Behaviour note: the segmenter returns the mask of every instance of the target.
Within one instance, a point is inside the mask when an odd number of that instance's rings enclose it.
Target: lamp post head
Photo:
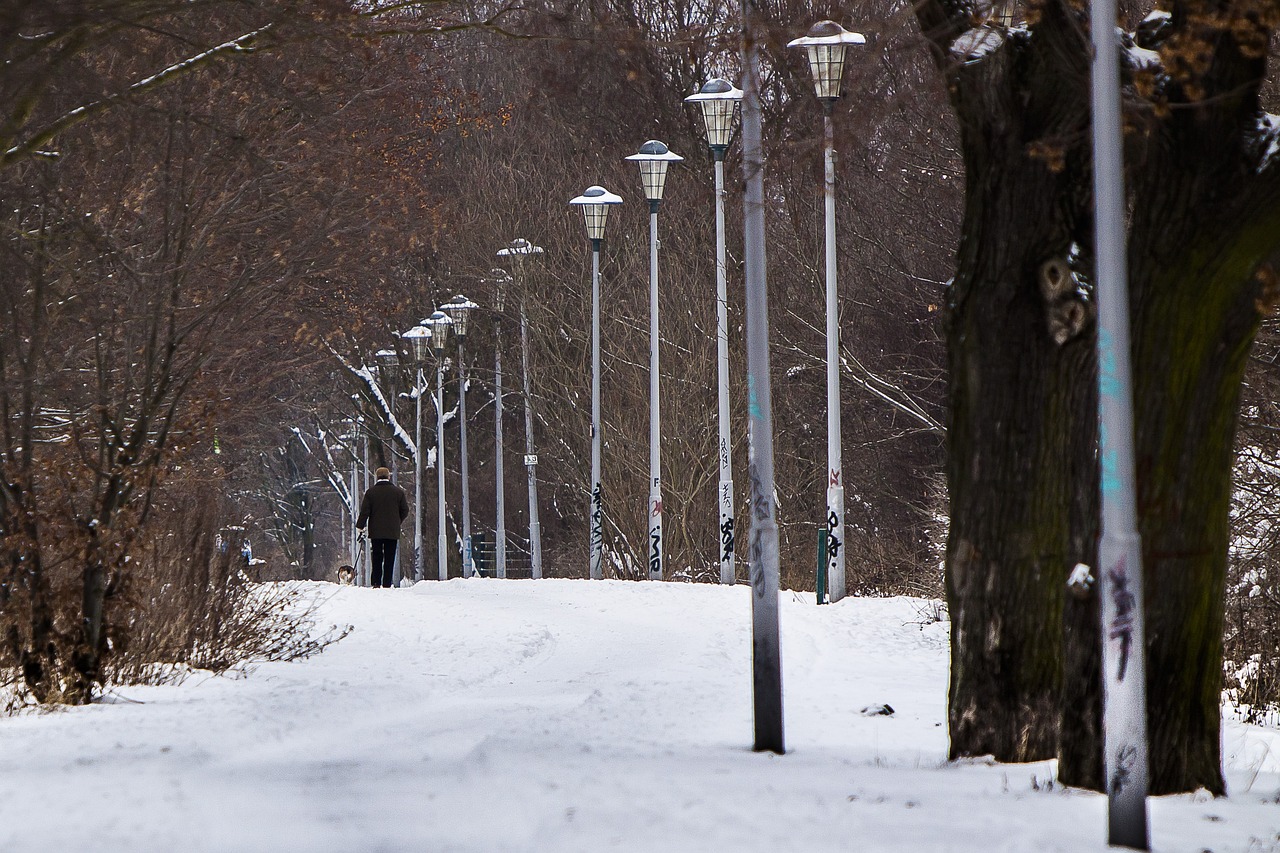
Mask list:
[[[684,158],[670,151],[666,144],[657,140],[649,140],[642,145],[636,154],[629,155],[626,159],[638,162],[640,168],[644,193],[650,204],[651,212],[656,212],[658,205],[662,201],[667,168],[670,163],[682,161]]]
[[[788,47],[803,47],[807,53],[814,82],[816,95],[829,109],[834,100],[840,97],[843,67],[847,46],[865,44],[866,40],[862,34],[846,30],[839,24],[830,20],[823,20],[813,25],[805,36],[788,42]]]
[[[420,365],[429,359],[432,337],[432,332],[429,326],[421,323],[401,334],[401,339],[406,342],[411,356],[415,365]]]
[[[452,319],[441,310],[436,310],[427,321],[431,324],[431,342],[437,358],[442,357],[449,338],[453,323]]]
[[[580,206],[582,211],[588,236],[592,241],[594,245],[603,239],[609,206],[623,203],[621,197],[608,191],[601,186],[593,185],[585,190],[582,195],[573,198],[569,203]]]
[[[458,294],[451,300],[441,306],[443,312],[447,314],[452,321],[452,331],[458,338],[465,338],[469,325],[468,319],[471,311],[480,307],[462,294]]]
[[[489,270],[488,279],[494,286],[493,306],[496,313],[501,314],[504,309],[507,289],[512,280],[511,274],[505,269],[496,267]]]
[[[509,258],[512,262],[514,274],[521,284],[527,263],[532,258],[543,253],[543,249],[524,238],[516,238],[505,248],[501,249],[496,253],[498,257]]]
[[[735,108],[743,96],[743,92],[726,79],[715,77],[703,84],[698,93],[685,98],[686,103],[695,103],[700,106],[706,128],[708,144],[716,160],[722,160],[731,136]]]
[[[394,350],[388,349],[384,349],[376,352],[374,356],[376,366],[378,371],[379,377],[383,384],[389,384],[395,375],[395,371],[399,364],[398,354]]]

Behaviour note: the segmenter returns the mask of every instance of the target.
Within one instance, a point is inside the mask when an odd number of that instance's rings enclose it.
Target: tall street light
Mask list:
[[[650,488],[647,512],[649,520],[649,540],[648,577],[652,580],[661,580],[663,575],[664,550],[663,546],[660,437],[659,373],[658,270],[658,248],[657,221],[668,166],[672,162],[683,161],[682,157],[671,152],[666,144],[657,140],[649,140],[642,145],[637,153],[625,158],[638,162],[645,196],[649,202],[650,216]]]
[[[695,103],[701,108],[707,133],[707,141],[713,157],[715,172],[716,280],[718,371],[719,479],[720,583],[731,584],[735,582],[735,519],[732,474],[728,390],[729,379],[728,360],[727,279],[724,202],[724,159],[730,139],[735,110],[744,93],[724,78],[713,78],[705,83],[697,93],[686,98],[686,102]]]
[[[411,569],[413,581],[423,579],[422,549],[423,543],[422,512],[422,395],[425,389],[423,366],[430,356],[432,334],[430,327],[421,323],[402,333],[401,338],[408,347],[416,375],[414,396],[416,405],[415,414],[414,478],[415,484],[414,517],[414,549]]]
[[[622,202],[621,198],[597,185],[589,187],[583,194],[571,200],[570,204],[580,206],[592,248],[592,313],[591,458],[591,488],[589,510],[590,533],[589,578],[603,579],[603,514],[602,503],[600,385],[600,291],[599,270],[600,254],[609,208]]]
[[[460,462],[462,505],[463,545],[463,578],[473,577],[474,572],[474,557],[471,544],[466,399],[467,384],[465,354],[465,339],[468,329],[469,313],[480,306],[460,294],[440,307],[451,318],[453,331],[458,343],[459,410],[460,424]]]
[[[785,753],[779,620],[779,542],[776,515],[771,391],[769,361],[768,302],[766,269],[764,168],[759,51],[765,26],[759,6],[751,0],[742,0],[741,64],[743,71],[742,131],[745,337],[747,361],[750,522],[748,550],[751,594],[754,750]]]
[[[845,536],[844,487],[841,458],[841,430],[839,376],[839,327],[838,323],[835,227],[835,158],[832,114],[834,103],[840,97],[844,59],[847,47],[852,44],[865,44],[862,34],[848,31],[836,22],[825,20],[814,24],[806,36],[792,40],[788,46],[806,49],[817,95],[824,111],[826,328],[828,451],[826,528],[827,532],[827,576],[830,587],[830,602],[837,602],[846,594],[844,543]]]
[[[543,254],[543,249],[522,238],[515,238],[508,247],[498,251],[498,256],[508,258],[512,261],[514,273],[520,292],[521,341],[523,383],[525,403],[526,448],[525,463],[528,474],[529,514],[529,529],[531,560],[531,576],[535,579],[542,578],[542,561],[540,528],[538,508],[536,466],[537,462],[533,434],[533,419],[531,385],[529,370],[529,342],[526,304],[528,265],[537,256]]]
[[[498,578],[506,578],[505,481],[503,447],[503,417],[502,350],[502,327],[507,285],[511,282],[511,275],[505,270],[496,267],[490,271],[490,279],[495,285],[494,303],[495,333],[494,382],[495,437],[495,572]]]
[[[1108,844],[1144,850],[1150,849],[1146,799],[1149,783],[1142,544],[1137,523],[1128,289],[1121,88],[1119,49],[1114,28],[1117,14],[1116,0],[1091,0],[1091,36],[1094,48],[1091,86],[1094,169],[1098,373],[1101,482],[1101,536],[1099,544],[1103,687],[1103,761],[1108,799]]]
[[[444,449],[444,406],[443,381],[445,350],[451,330],[452,320],[444,312],[436,310],[429,319],[431,326],[431,340],[437,364],[437,389],[436,394],[437,426],[436,430],[437,452],[438,524],[438,579],[444,581],[448,579],[447,561],[448,549],[447,545],[446,520]]]

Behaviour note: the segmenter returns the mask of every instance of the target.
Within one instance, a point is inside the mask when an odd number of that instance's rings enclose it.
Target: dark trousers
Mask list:
[[[393,573],[398,542],[398,539],[389,539],[373,538],[372,542],[371,555],[371,578],[370,583],[372,587],[392,587]]]

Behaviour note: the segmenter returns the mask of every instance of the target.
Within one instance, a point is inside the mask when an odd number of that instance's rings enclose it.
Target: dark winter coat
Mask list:
[[[398,539],[401,525],[410,512],[404,490],[387,480],[380,480],[367,490],[363,498],[358,518],[355,526],[362,531],[368,523],[370,539]]]

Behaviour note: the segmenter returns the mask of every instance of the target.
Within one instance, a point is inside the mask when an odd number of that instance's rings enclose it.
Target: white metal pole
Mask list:
[[[603,579],[603,540],[601,414],[600,379],[600,290],[599,271],[601,240],[592,239],[592,357],[591,414],[591,489],[589,510],[590,530],[589,578],[594,579]]]
[[[495,323],[495,378],[494,382],[495,416],[495,550],[496,575],[499,579],[506,577],[505,481],[504,475],[503,440],[503,397],[501,344],[502,321],[500,316]]]
[[[764,210],[764,164],[756,17],[758,13],[752,0],[742,0],[744,82],[743,91],[744,249],[749,438],[749,477],[752,507],[749,546],[753,640],[752,644],[754,751],[785,752],[784,741],[779,614],[779,547],[774,488],[774,462],[768,340],[768,310]]]
[[[726,240],[725,230],[724,151],[714,150],[715,181],[715,221],[716,229],[718,392],[719,457],[720,583],[732,585],[735,581],[735,521],[730,429],[729,390]]]
[[[834,604],[846,595],[845,563],[845,506],[841,456],[841,418],[839,360],[839,345],[840,341],[838,311],[835,224],[835,158],[833,124],[830,101],[824,101],[824,143],[825,177],[824,184],[827,395],[827,509],[825,522],[827,533],[827,575],[829,587],[829,600]]]
[[[467,386],[465,362],[465,336],[458,334],[458,352],[460,436],[460,461],[462,508],[463,560],[463,577],[470,578],[474,573],[474,560],[471,547],[467,431],[466,396]]]
[[[531,576],[535,579],[542,578],[542,561],[537,491],[536,460],[533,431],[533,409],[529,368],[529,341],[527,316],[523,294],[521,300],[521,335],[523,380],[525,401],[526,453],[526,466],[528,474],[529,514],[529,529],[531,556]]]
[[[650,486],[648,503],[649,531],[648,579],[662,581],[664,556],[663,540],[661,476],[659,376],[658,255],[658,200],[650,200],[650,404],[649,449]]]
[[[437,423],[436,437],[437,453],[438,525],[438,580],[445,581],[448,577],[447,561],[448,553],[446,525],[445,478],[444,455],[444,433],[443,350],[437,350],[437,391],[436,395]]]
[[[365,548],[360,568],[361,578],[361,586],[369,586],[371,578],[371,565],[372,543],[370,539]],[[365,492],[370,488],[369,442],[367,433],[362,432],[363,479]]]
[[[350,448],[351,460],[350,485],[351,509],[351,520],[353,525],[359,514],[362,497],[358,489],[358,459],[355,444],[358,439],[354,431]],[[358,536],[353,527],[352,535],[350,541],[349,562],[357,574],[356,583],[358,583],[358,575],[360,568],[357,564],[358,548]]]
[[[414,465],[415,477],[414,522],[414,549],[412,569],[412,579],[416,581],[422,579],[424,575],[422,559],[423,545],[422,511],[422,395],[425,390],[423,369],[418,364],[416,374],[415,394],[416,402],[415,433],[415,454]]]
[[[1092,81],[1098,320],[1098,357],[1102,525],[1099,547],[1102,636],[1104,763],[1109,806],[1108,843],[1143,850],[1150,849],[1147,812],[1148,761],[1142,547],[1136,520],[1132,405],[1121,101],[1115,0],[1091,0],[1091,25],[1094,57]]]

